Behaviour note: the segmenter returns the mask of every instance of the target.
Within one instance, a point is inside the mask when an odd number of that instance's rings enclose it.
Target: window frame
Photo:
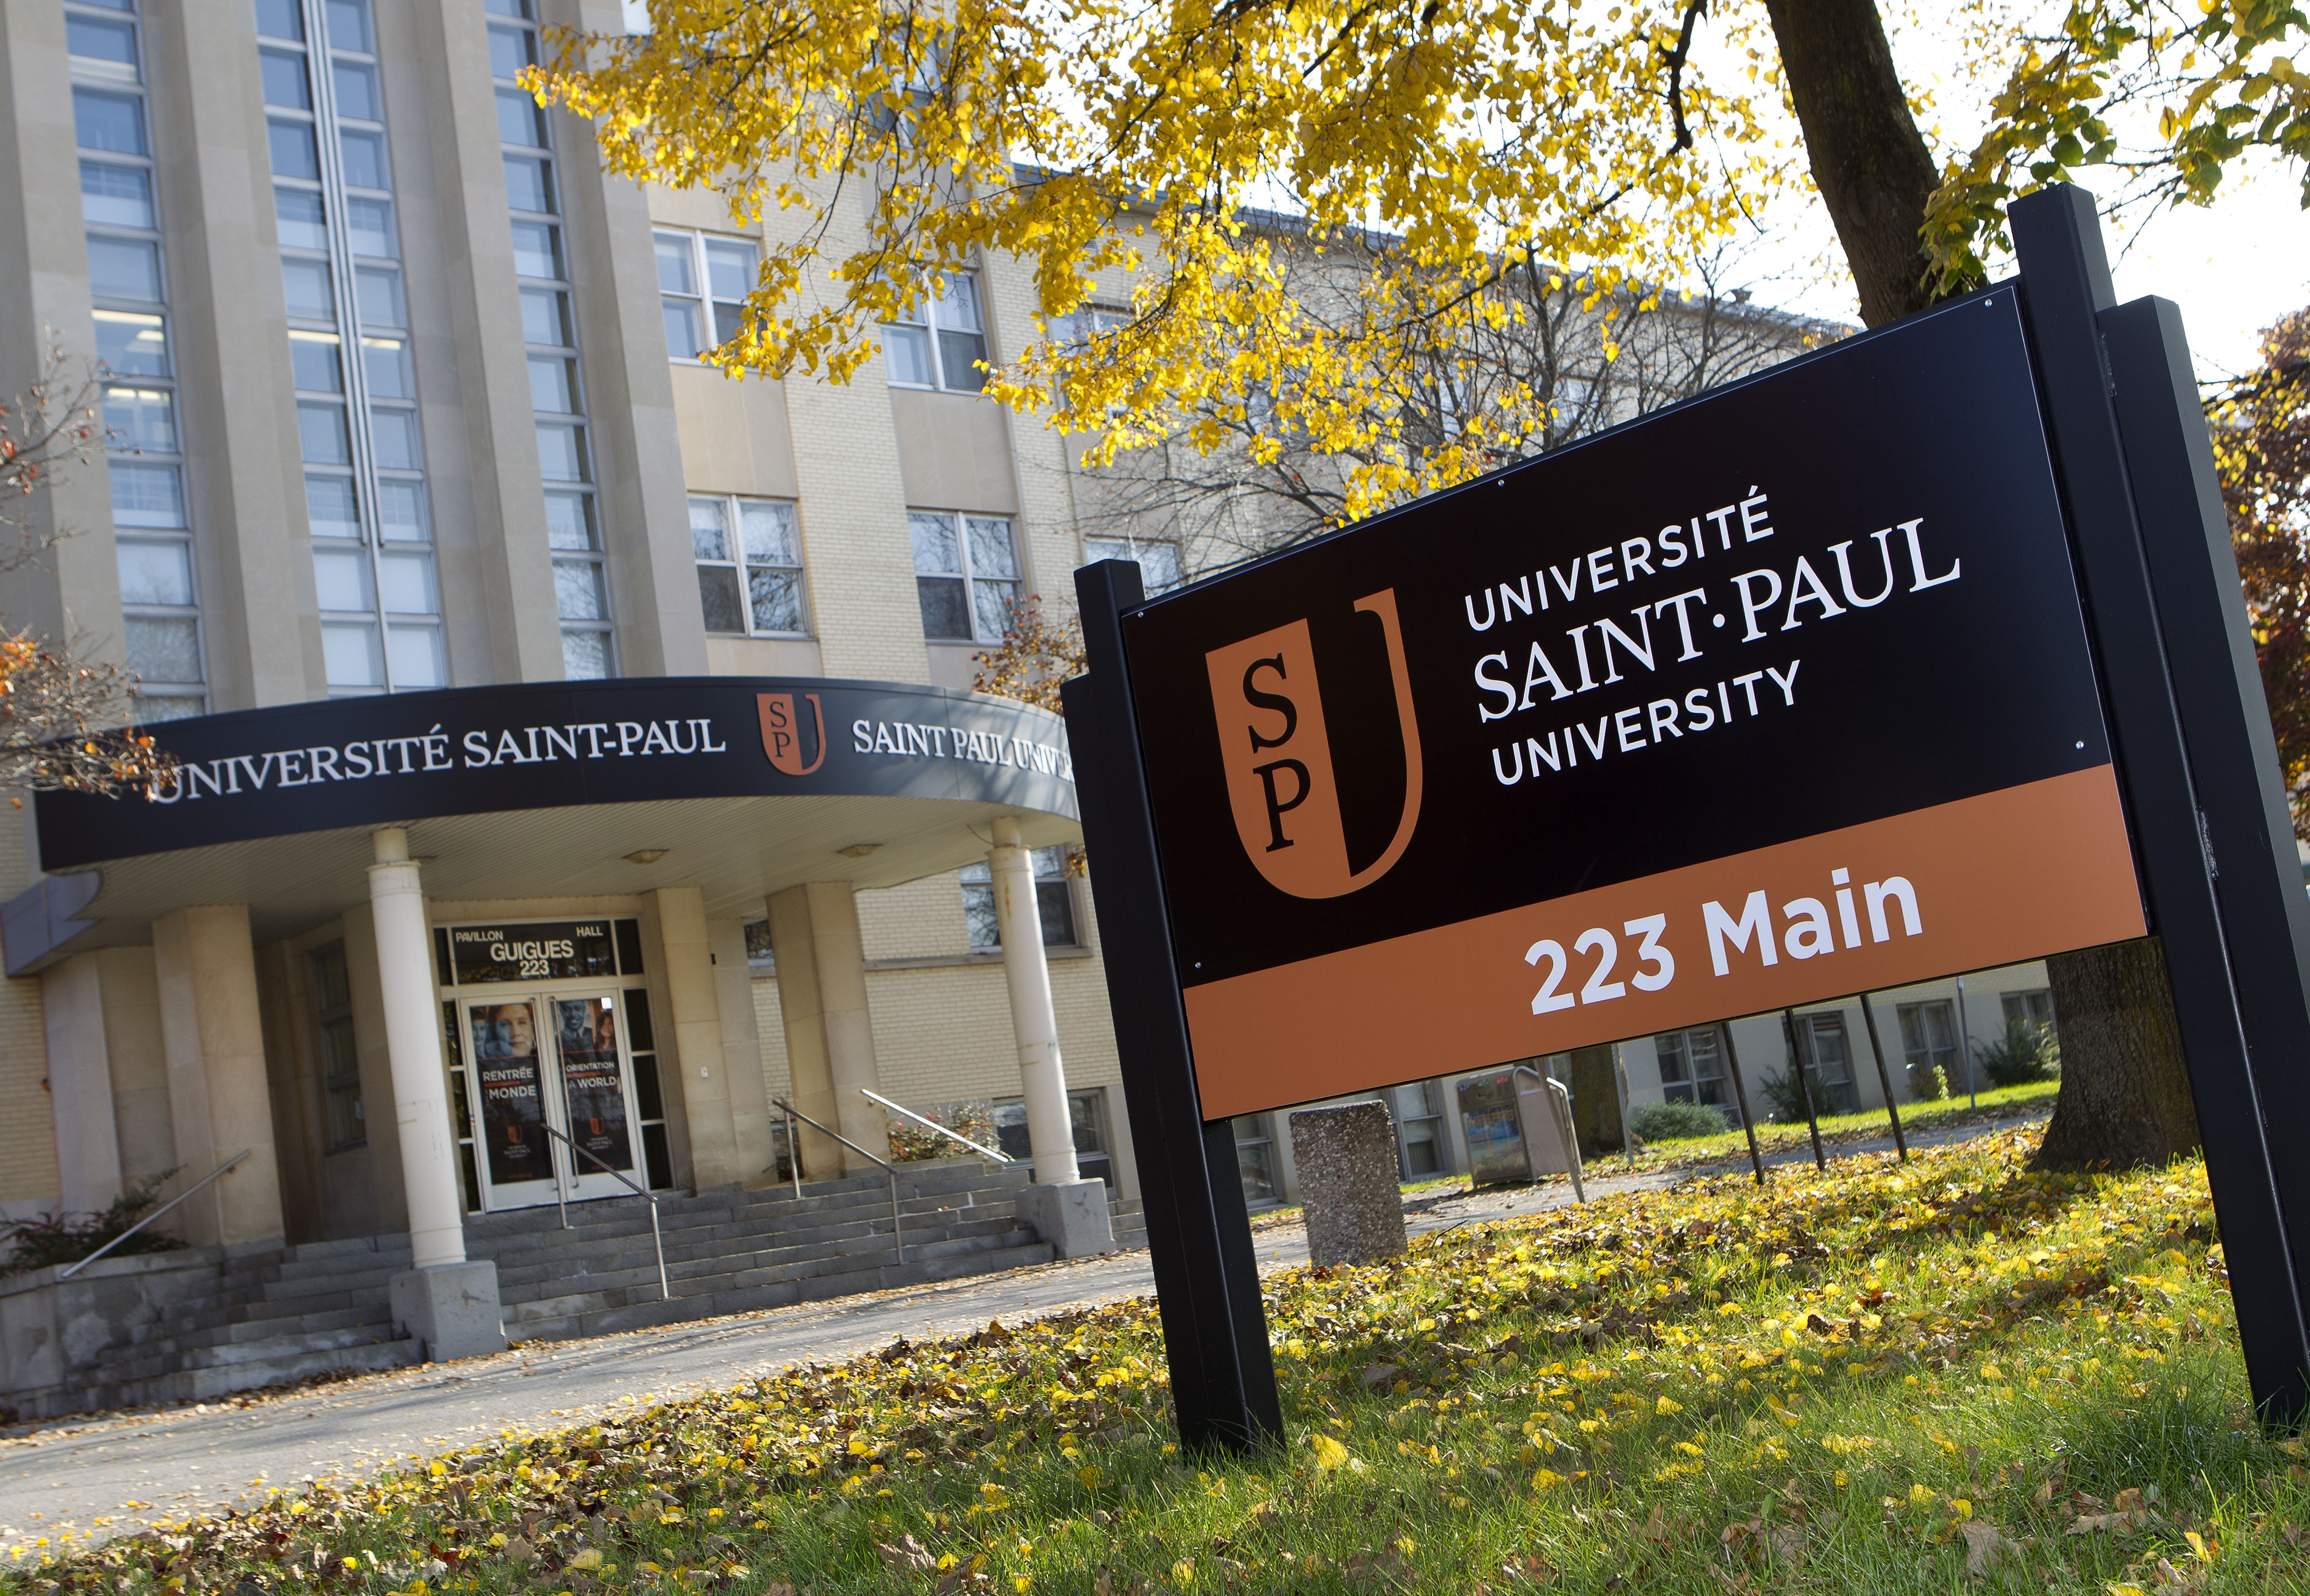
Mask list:
[[[1166,538],[1140,538],[1133,533],[1116,537],[1084,533],[1080,539],[1085,565],[1108,559],[1125,559],[1141,564],[1145,594],[1151,597],[1188,585],[1193,579],[1187,570],[1184,547],[1177,540]],[[1167,549],[1176,575],[1167,582],[1150,578],[1148,563],[1140,558],[1141,549]],[[1094,552],[1094,545],[1104,545],[1120,552]]]
[[[692,543],[693,562],[701,573],[711,568],[735,572],[743,630],[729,631],[706,627],[708,637],[768,638],[777,640],[806,640],[813,638],[808,577],[808,562],[798,501],[760,495],[727,495],[692,492],[687,496],[690,504],[713,503],[722,509],[727,558],[716,559],[697,554],[694,534]],[[795,560],[791,567],[756,561],[746,549],[744,538],[744,507],[751,505],[785,506],[790,516]],[[798,627],[792,630],[757,628],[751,576],[756,570],[792,572],[798,604]],[[705,618],[704,577],[700,577],[701,620]]]
[[[1081,949],[1081,924],[1070,870],[1072,850],[1067,844],[1029,850],[1046,950]],[[967,938],[974,956],[998,956],[1003,952],[993,899],[992,866],[988,861],[977,861],[961,867],[957,873],[961,893]],[[1050,936],[1055,905],[1068,940],[1058,941]],[[980,941],[981,926],[986,929],[989,940]]]
[[[1953,999],[1938,998],[1896,1004],[1896,1029],[1903,1048],[1905,1071],[1914,1071],[1921,1065],[1942,1068],[1944,1081],[1951,1090],[1958,1090],[1961,1085],[1956,1068],[1963,1054]],[[1931,1012],[1939,1011],[1950,1042],[1943,1047],[1931,1043],[1925,1022]],[[1922,1046],[1911,1045],[1912,1016],[1916,1019],[1918,1035],[1926,1037]],[[1946,1053],[1948,1062],[1942,1063],[1934,1055]]]
[[[707,334],[713,338],[703,349],[716,348],[737,335],[737,328],[724,335],[717,308],[731,308],[742,317],[746,295],[734,299],[716,295],[713,285],[711,244],[718,243],[742,247],[749,253],[752,282],[758,283],[761,263],[761,240],[746,235],[708,232],[704,230],[654,226],[651,232],[654,247],[661,241],[681,239],[687,251],[688,265],[694,291],[685,295],[659,285],[661,301],[684,300],[694,307]],[[700,350],[686,355],[675,353],[669,340],[668,359],[675,364],[707,367]]]
[[[1006,514],[989,514],[963,510],[908,508],[910,556],[915,557],[918,603],[922,597],[924,581],[959,581],[962,585],[965,608],[972,630],[967,638],[932,634],[926,609],[924,615],[924,638],[927,643],[984,646],[1000,643],[1003,633],[982,631],[977,590],[982,585],[1008,585],[1012,590],[1008,603],[1015,604],[1027,589],[1027,574],[1017,516]],[[945,518],[957,550],[959,569],[951,572],[925,572],[920,568],[918,553],[913,549],[912,523],[916,516]],[[1015,575],[984,577],[977,575],[970,537],[970,522],[1000,522],[1006,527]]]
[[[986,301],[980,273],[975,267],[951,273],[951,282],[968,282],[978,325],[975,327],[949,326],[940,319],[948,297],[944,292],[927,295],[916,314],[905,314],[882,325],[885,373],[889,386],[914,391],[982,395],[994,373],[971,369],[956,378],[948,369],[945,342],[948,337],[976,338],[979,345],[976,360],[993,367],[992,340],[987,326]],[[890,376],[892,365],[889,347],[892,330],[922,334],[922,346],[934,380],[925,383]]]

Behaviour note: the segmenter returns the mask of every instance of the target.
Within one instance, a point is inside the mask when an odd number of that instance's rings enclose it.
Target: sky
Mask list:
[[[2201,380],[2216,381],[2242,373],[2256,363],[2260,331],[2282,315],[2310,304],[2310,213],[2301,209],[2301,169],[2262,157],[2242,163],[2226,176],[2217,203],[2209,208],[2180,207],[2136,221],[2123,218],[2105,221],[2119,300],[2156,293],[2179,304]],[[1824,206],[1809,195],[1806,203],[1783,204],[1743,252],[1759,300],[1787,309],[1858,324],[1858,307]],[[1970,146],[1976,129],[1958,124],[1966,108],[1984,104],[2002,82],[2006,63],[1971,56],[1930,0],[1915,0],[1906,22],[1897,17],[1891,32],[1896,65],[1913,94],[1929,97],[1934,108],[1920,118],[1932,126],[1937,160],[1952,148]],[[2115,175],[2100,181],[2089,169],[2079,177],[2089,188],[2115,189]],[[1798,136],[1793,119],[1776,118],[1776,132],[1794,144]]]

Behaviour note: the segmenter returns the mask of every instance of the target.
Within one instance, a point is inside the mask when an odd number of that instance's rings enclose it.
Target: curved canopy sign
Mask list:
[[[934,688],[871,682],[713,677],[489,687],[293,705],[163,724],[150,730],[179,766],[176,781],[151,800],[44,792],[36,800],[41,864],[49,872],[211,845],[462,815],[685,799],[800,796],[953,799],[1077,818],[1072,763],[1062,720],[1029,705]]]

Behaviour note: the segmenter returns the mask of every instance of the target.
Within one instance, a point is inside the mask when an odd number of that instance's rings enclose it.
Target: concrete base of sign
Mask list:
[[[507,1349],[495,1262],[483,1261],[432,1266],[399,1273],[388,1282],[392,1320],[402,1334],[418,1340],[428,1360],[439,1361],[497,1353]]]
[[[1014,1211],[1062,1260],[1116,1252],[1106,1184],[1102,1179],[1093,1178],[1030,1185],[1020,1190]]]
[[[1400,1191],[1396,1146],[1388,1109],[1379,1102],[1297,1110],[1290,1115],[1292,1144],[1305,1210],[1311,1262],[1317,1265],[1370,1262],[1402,1254],[1408,1245]]]

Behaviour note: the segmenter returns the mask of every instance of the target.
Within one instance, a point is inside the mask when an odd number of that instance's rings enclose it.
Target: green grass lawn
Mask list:
[[[1961,1093],[1932,1103],[1906,1103],[1899,1106],[1904,1132],[1911,1133],[2050,1112],[2058,1089],[2058,1080],[1980,1091],[1976,1103]],[[1736,1128],[1722,1134],[1648,1143],[1638,1151],[1635,1172],[1696,1167],[1749,1156],[1745,1135]],[[1853,1114],[1819,1116],[1819,1124],[1824,1143],[1847,1143],[1891,1137],[1890,1120],[1882,1107]],[[1758,1124],[1759,1149],[1767,1153],[1810,1145],[1810,1132],[1802,1120],[1792,1123],[1765,1123]],[[1600,1175],[1628,1172],[1630,1163],[1624,1154],[1613,1153],[1595,1157],[1592,1165]],[[1752,1106],[1763,1113],[1763,1105],[1752,1098]]]
[[[508,1438],[368,1485],[279,1495],[256,1512],[82,1549],[50,1546],[0,1573],[0,1592],[142,1593],[403,1593],[1005,1592],[2296,1592],[2310,1591],[2310,1474],[2299,1440],[2265,1437],[2252,1421],[2202,1167],[2092,1177],[2029,1173],[2031,1131],[1928,1151],[1906,1167],[1880,1156],[1776,1172],[1764,1191],[1733,1176],[1426,1237],[1400,1262],[1278,1276],[1268,1302],[1290,1439],[1248,1458],[1187,1458],[1175,1450],[1155,1310],[1144,1301],[909,1346],[655,1409],[618,1425]]]

